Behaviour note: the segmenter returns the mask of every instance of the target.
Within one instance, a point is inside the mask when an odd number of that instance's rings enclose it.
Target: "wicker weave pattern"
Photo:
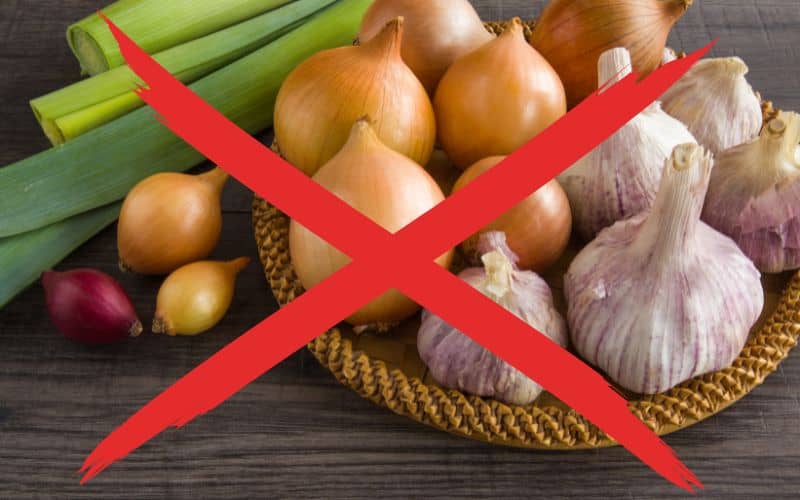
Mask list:
[[[329,369],[339,381],[364,397],[397,413],[442,430],[471,438],[513,446],[548,449],[579,449],[612,446],[616,443],[595,426],[571,409],[538,400],[529,406],[511,406],[492,400],[467,395],[455,390],[444,390],[398,368],[390,369],[385,362],[355,348],[352,339],[338,329],[333,329],[314,340],[308,347],[320,363]],[[749,340],[741,354],[729,368],[690,380],[666,393],[652,396],[631,396],[629,409],[656,433],[663,435],[691,425],[722,411],[758,386],[773,372],[796,344],[800,335],[800,272],[790,280],[771,316]],[[304,292],[290,262],[288,243],[289,218],[257,196],[253,205],[253,224],[261,262],[273,293],[282,307]],[[765,123],[778,113],[769,102],[763,102]],[[502,23],[486,23],[488,30],[496,34],[502,33]],[[525,28],[526,36],[530,36],[534,25],[530,21]]]
[[[532,448],[573,449],[610,446],[616,443],[573,410],[565,410],[555,405],[512,406],[424,383],[420,378],[408,376],[399,369],[389,369],[386,363],[354,348],[351,341],[335,329],[316,338],[308,347],[318,360],[332,372],[339,381],[375,403],[418,421],[446,431],[479,439]],[[800,272],[790,282],[775,311],[756,335],[752,336],[742,353],[730,368],[691,380],[666,393],[632,400],[629,404],[631,411],[658,434],[666,434],[700,421],[724,409],[751,391],[773,372],[796,344],[800,333]],[[253,219],[260,257],[271,287],[279,303],[284,306],[303,292],[291,265],[288,250],[288,218],[257,196],[254,202]]]

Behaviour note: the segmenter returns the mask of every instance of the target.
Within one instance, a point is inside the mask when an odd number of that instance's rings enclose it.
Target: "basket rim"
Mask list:
[[[424,424],[455,434],[480,440],[527,448],[558,449],[581,449],[614,446],[616,442],[574,410],[552,405],[540,405],[538,400],[527,406],[511,405],[426,383],[418,377],[410,376],[359,349],[336,327],[313,340],[307,346],[317,360],[343,384],[365,398]],[[800,271],[793,274],[775,309],[762,327],[751,337],[740,355],[730,367],[692,379],[664,393],[628,400],[629,409],[655,433],[665,435],[695,424],[720,412],[736,402],[762,383],[788,355],[800,336]],[[260,259],[274,296],[281,308],[304,292],[294,272],[288,250],[288,217],[256,195],[253,204],[253,225]]]

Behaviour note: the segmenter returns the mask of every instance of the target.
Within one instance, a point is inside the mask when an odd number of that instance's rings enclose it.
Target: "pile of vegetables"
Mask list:
[[[570,346],[624,388],[641,393],[663,392],[690,378],[729,366],[743,347],[765,304],[760,270],[798,269],[796,192],[790,184],[797,176],[799,122],[794,115],[782,114],[753,142],[762,126],[759,100],[744,78],[746,67],[740,59],[712,59],[699,63],[674,88],[567,171],[460,245],[468,267],[459,277],[563,347]],[[432,142],[431,127],[454,172],[463,170],[452,191],[461,190],[553,123],[588,95],[632,73],[646,74],[672,58],[665,45],[670,29],[692,3],[686,0],[629,0],[620,2],[550,1],[528,42],[519,19],[512,20],[498,38],[486,38],[468,1],[435,2],[375,0],[362,21],[360,45],[319,53],[293,70],[280,92],[274,118],[279,149],[290,162],[392,233],[435,205],[443,196],[425,170]],[[420,356],[440,385],[514,404],[531,404],[543,389],[429,311],[423,311],[417,341]],[[350,260],[295,221],[291,221],[289,243],[292,262],[305,289],[313,287],[346,265]],[[417,306],[394,290],[346,319],[359,333],[390,330],[390,326],[415,315]],[[552,291],[538,273],[549,272],[562,258],[573,234],[583,246],[564,277],[566,319],[556,310]],[[707,195],[721,210],[703,210]],[[717,176],[712,152],[725,164]],[[452,260],[447,253],[437,261],[446,267]],[[760,260],[753,253],[768,250]]]
[[[157,173],[185,171],[203,162],[204,158],[154,118],[153,113],[134,96],[136,109],[116,118],[137,82],[116,56],[108,56],[112,66],[122,69],[122,86],[112,82],[91,83],[93,78],[75,85],[91,85],[90,93],[65,89],[33,102],[47,131],[46,119],[58,120],[60,113],[87,112],[75,130],[77,136],[54,148],[0,169],[0,308],[80,245],[118,218],[122,200],[137,183]],[[198,9],[198,2],[186,0],[166,3],[153,0],[123,0],[103,10],[138,42],[151,36],[155,45],[145,47],[152,52],[177,51],[181,59],[175,69],[190,68],[197,78],[211,68],[211,72],[191,84],[191,89],[247,132],[256,133],[272,125],[272,111],[280,85],[294,67],[320,50],[352,43],[370,0],[269,2],[262,0],[233,0],[206,2],[206,9]],[[72,43],[79,53],[89,50],[118,55],[118,50],[105,23],[95,14],[77,24],[89,33],[86,38],[98,43]],[[215,35],[214,29],[238,30],[230,38],[219,35],[216,43],[204,44],[203,37]],[[201,52],[183,47],[189,44],[215,45],[214,52]],[[252,18],[253,28],[232,25],[250,16],[264,15]],[[111,89],[108,99],[94,102],[107,89]],[[276,39],[279,30],[299,26]],[[197,59],[184,64],[183,56]],[[236,5],[240,13],[230,11]]]
[[[142,19],[155,2],[123,0],[105,12],[180,79],[248,132],[274,125],[277,147],[287,161],[388,231],[396,232],[491,169],[590,95],[635,71],[644,75],[675,57],[665,46],[670,30],[691,4],[690,0],[550,1],[528,41],[519,18],[510,21],[499,38],[489,35],[468,0],[227,1],[209,3],[208,17],[186,16],[176,23],[144,23]],[[763,125],[759,100],[746,80],[747,66],[738,57],[701,61],[666,94],[567,171],[435,262],[448,269],[459,251],[467,265],[459,277],[563,347],[570,347],[624,388],[641,393],[663,392],[693,377],[729,366],[740,352],[765,303],[760,273],[800,270],[800,117],[788,112]],[[201,162],[199,154],[165,130],[132,92],[137,82],[94,15],[69,28],[70,43],[91,78],[31,102],[46,134],[61,146],[0,170],[0,295],[0,305],[60,259],[119,215],[118,246],[121,269],[139,274],[167,276],[159,292],[153,331],[194,336],[216,325],[231,305],[235,278],[248,264],[246,257],[227,262],[207,261],[217,243],[223,222],[218,199],[228,176],[218,168],[198,176],[179,173]],[[532,404],[543,388],[430,312],[424,310],[416,344],[421,358],[441,385],[515,404]],[[128,298],[111,277],[85,270],[43,276],[51,316],[65,335],[87,342],[106,342],[141,333],[142,327]],[[289,229],[289,251],[300,282],[308,290],[347,265],[350,259],[294,220]],[[360,335],[383,331],[418,314],[420,307],[397,291],[389,291],[346,319]],[[556,310],[553,293],[541,275],[564,263],[569,240],[582,245],[564,277],[566,318]],[[446,155],[455,184],[452,190],[428,168],[437,146]],[[188,1],[170,3],[177,14]]]

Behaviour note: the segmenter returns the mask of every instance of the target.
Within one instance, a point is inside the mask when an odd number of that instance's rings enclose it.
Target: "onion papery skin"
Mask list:
[[[111,344],[141,333],[142,327],[130,299],[116,280],[104,273],[91,269],[77,269],[63,273],[52,271],[45,272],[42,276],[42,283],[45,290],[47,307],[51,320],[60,332],[66,337],[77,342],[92,345]]]
[[[562,79],[567,94],[568,106],[572,108],[598,89],[596,68],[598,60],[602,53],[612,48],[623,47],[630,51],[635,72],[642,77],[660,67],[669,33],[674,25],[692,4],[692,0],[553,0],[545,8],[538,20],[530,42],[550,63]]]
[[[221,192],[228,177],[224,171],[217,168],[207,173],[197,176],[175,173],[162,173],[149,177],[134,187],[127,196],[121,209],[117,233],[117,242],[121,269],[145,275],[166,275],[186,264],[208,257],[217,245],[222,230],[222,215],[220,203]]]
[[[542,56],[526,42],[521,21],[515,18],[503,34],[455,62],[441,80],[434,99],[434,107],[438,123],[438,138],[443,148],[455,165],[463,169],[486,157],[511,154],[561,117],[566,113],[566,100],[563,86],[557,74]]]
[[[505,234],[508,245],[518,259],[517,265],[520,269],[529,270],[540,273],[551,267],[564,253],[568,245],[572,229],[572,216],[569,201],[566,194],[557,180],[553,179],[544,186],[466,241],[462,247],[470,257],[476,254],[477,246],[482,234],[492,231],[500,231]],[[499,156],[482,160],[466,170],[453,187],[453,193],[457,192],[506,158]]]
[[[285,159],[311,177],[339,151],[348,139],[353,124],[362,117],[370,116],[377,134],[384,144],[421,165],[427,164],[434,148],[436,127],[432,106],[426,90],[401,58],[401,47],[404,22],[401,17],[388,24],[376,37],[360,46],[344,47],[318,53],[300,65],[287,77],[278,94],[274,114],[274,125],[276,140]]]
[[[376,0],[365,14],[358,39],[362,42],[369,41],[379,33],[386,23],[399,16],[404,17],[406,27],[402,48],[402,58],[423,84],[431,96],[434,92],[443,75],[454,61],[492,40],[493,36],[485,29],[481,20],[472,5],[466,0]]]
[[[225,316],[233,300],[236,277],[250,264],[250,258],[242,257],[228,262],[206,261],[195,262],[182,267],[171,274],[164,282],[158,292],[155,316],[152,329],[154,333],[163,333],[173,336],[194,336],[209,330],[219,323]]]
[[[444,200],[444,195],[434,179],[420,166],[381,143],[367,122],[359,120],[354,127],[352,136],[343,149],[314,176],[314,180],[389,232],[397,232]],[[351,259],[294,220],[290,224],[289,241],[292,264],[303,287],[309,290],[349,263]],[[347,319],[350,324],[360,327],[386,326],[403,320],[420,310],[418,305],[394,289],[373,301]],[[452,256],[452,250],[435,260],[441,266],[448,267]]]

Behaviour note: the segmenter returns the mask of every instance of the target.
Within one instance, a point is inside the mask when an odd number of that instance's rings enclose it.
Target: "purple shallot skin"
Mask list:
[[[42,281],[46,294],[46,303],[50,317],[57,329],[66,337],[81,343],[93,345],[110,344],[131,336],[138,336],[143,330],[130,299],[118,283],[107,274],[91,269],[78,269],[62,273],[53,271],[46,271],[42,276]]]

